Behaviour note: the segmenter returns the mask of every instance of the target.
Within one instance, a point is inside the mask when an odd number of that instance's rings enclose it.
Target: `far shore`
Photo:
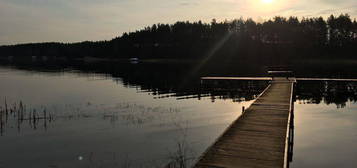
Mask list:
[[[88,57],[81,57],[70,59],[66,57],[50,57],[44,56],[22,57],[14,57],[8,56],[10,57],[0,57],[0,61],[30,61],[34,62],[39,61],[74,61],[81,61],[86,63],[105,62],[127,63],[131,62],[130,58],[110,58]],[[332,59],[328,58],[324,59],[319,59],[313,58],[315,59],[294,60],[290,61],[291,66],[292,65],[311,64],[322,65],[330,65],[345,64],[352,65],[356,64],[357,66],[357,59]],[[158,58],[142,59],[138,58],[136,63],[190,63],[198,63],[202,61],[199,59],[189,59],[167,58]],[[251,64],[251,62],[247,61],[239,61],[242,62],[246,62]]]

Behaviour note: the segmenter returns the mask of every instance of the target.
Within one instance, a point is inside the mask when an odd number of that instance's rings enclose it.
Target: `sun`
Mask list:
[[[260,0],[263,2],[261,3],[269,4],[273,2],[275,0]]]
[[[268,18],[272,16],[273,15],[277,15],[275,14],[279,13],[285,9],[287,9],[293,7],[294,5],[298,0],[248,0],[250,1],[247,0],[247,11],[250,12],[250,15],[259,16],[259,17]]]

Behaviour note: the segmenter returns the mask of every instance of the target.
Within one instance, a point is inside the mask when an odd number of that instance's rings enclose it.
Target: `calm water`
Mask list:
[[[4,65],[0,67],[0,105],[3,112],[6,107],[14,111],[3,114],[0,141],[0,168],[25,167],[163,167],[170,163],[180,162],[181,155],[184,159],[188,168],[201,154],[241,113],[242,106],[248,107],[257,95],[267,86],[267,82],[254,82],[220,83],[208,86],[200,86],[197,74],[190,74],[182,68],[178,69],[174,66],[142,65],[129,65],[123,64],[112,67],[102,66],[93,70],[90,64],[80,68],[74,66],[18,65],[14,66]],[[292,167],[355,167],[357,163],[357,132],[357,84],[351,83],[301,82],[297,88],[297,100],[295,104],[295,135]],[[248,73],[240,72],[241,74],[252,75]],[[187,75],[191,78],[181,78]],[[259,71],[254,75],[261,75]]]
[[[339,167],[348,168],[352,168],[357,166],[357,130],[357,103],[348,101],[346,104],[345,108],[336,108],[336,105],[316,104],[299,104],[302,102],[295,103],[295,131],[294,148],[293,161],[291,167],[295,168],[302,167],[310,167],[333,168]]]

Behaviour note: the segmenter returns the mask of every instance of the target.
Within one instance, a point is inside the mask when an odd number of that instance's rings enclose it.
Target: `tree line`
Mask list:
[[[263,61],[267,62],[272,61],[296,60],[309,58],[348,59],[357,59],[355,52],[357,44],[357,24],[356,19],[352,19],[348,14],[342,14],[338,16],[332,15],[326,19],[321,17],[305,18],[299,19],[296,17],[283,17],[277,16],[272,19],[260,23],[250,19],[237,19],[230,21],[217,22],[214,18],[211,23],[195,22],[177,22],[173,24],[156,24],[134,32],[125,33],[120,36],[107,41],[99,41],[93,42],[87,41],[76,43],[37,43],[0,46],[0,56],[26,57],[37,56],[76,58],[85,57],[93,57],[115,59],[125,59],[134,57],[144,59],[164,58],[171,59],[203,59],[210,56],[214,60],[219,60],[230,61],[234,60],[255,61]]]

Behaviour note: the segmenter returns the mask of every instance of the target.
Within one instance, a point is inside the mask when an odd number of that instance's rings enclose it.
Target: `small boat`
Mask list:
[[[129,59],[130,63],[135,64],[139,63],[139,58],[133,57],[135,58],[131,58]]]

